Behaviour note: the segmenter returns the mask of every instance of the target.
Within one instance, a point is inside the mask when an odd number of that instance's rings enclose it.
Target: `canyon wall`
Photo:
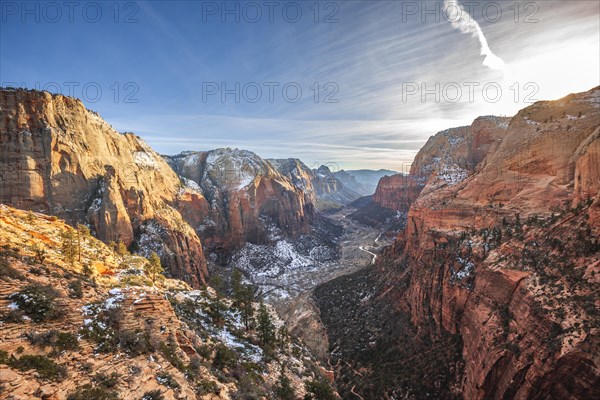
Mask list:
[[[258,244],[267,244],[274,240],[277,231],[287,238],[309,233],[309,223],[315,212],[314,205],[314,193],[310,190],[304,190],[301,181],[293,182],[274,168],[271,164],[250,151],[226,148],[203,152],[188,152],[167,158],[173,169],[204,195],[208,203],[208,207],[196,215],[195,226],[205,245],[213,252],[225,252],[239,248],[247,242]],[[184,210],[184,215],[194,214]]]
[[[409,175],[381,179],[374,200],[387,207],[403,210],[409,207],[406,229],[379,260],[380,274],[386,278],[386,298],[393,298],[397,309],[408,314],[413,324],[425,335],[439,336],[443,332],[460,335],[463,343],[464,376],[459,385],[465,399],[584,399],[600,397],[600,299],[600,225],[599,166],[600,88],[554,101],[539,102],[522,110],[510,120],[491,117],[478,118],[471,126],[444,131],[431,138],[416,158]],[[418,184],[423,187],[417,197],[411,187]]]
[[[0,90],[0,202],[24,209],[28,209],[58,216],[72,224],[88,223],[97,237],[104,241],[121,241],[132,249],[146,255],[155,250],[171,274],[196,286],[204,281],[207,271],[200,240],[192,228],[186,223],[177,209],[178,205],[203,209],[205,201],[201,194],[190,194],[167,163],[138,137],[131,133],[123,134],[116,131],[97,114],[89,110],[77,99],[45,92],[21,90]]]

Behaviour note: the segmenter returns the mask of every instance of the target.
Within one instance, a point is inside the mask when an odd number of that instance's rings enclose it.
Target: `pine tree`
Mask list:
[[[156,252],[152,252],[150,256],[146,265],[146,271],[147,275],[150,275],[153,285],[154,285],[156,280],[156,276],[164,271],[163,267],[162,267],[160,259]]]
[[[241,312],[244,324],[247,331],[251,329],[254,319],[254,312],[255,290],[251,285],[243,285],[241,289],[240,300],[240,304],[239,308]]]
[[[231,285],[233,293],[234,301],[236,302],[240,300],[242,296],[243,287],[242,280],[243,276],[240,270],[236,268],[233,272],[232,274],[231,281]]]
[[[277,334],[277,343],[281,351],[285,353],[287,346],[289,342],[289,333],[287,328],[284,324],[278,329]]]
[[[271,317],[264,303],[262,301],[259,308],[258,325],[258,333],[260,341],[263,346],[269,346],[273,343],[275,336],[275,327],[271,319]]]
[[[210,276],[210,286],[215,290],[216,296],[215,302],[211,304],[211,312],[214,323],[219,324],[223,322],[223,316],[222,314],[225,306],[222,302],[221,298],[221,294],[223,287],[223,280],[221,276],[216,274]]]
[[[282,363],[280,374],[277,382],[274,388],[274,391],[278,399],[283,400],[292,400],[296,399],[294,390],[291,384],[291,380],[286,376],[285,371],[285,367]]]
[[[90,231],[88,227],[82,224],[77,224],[77,234],[78,256],[78,261],[81,262],[81,257],[82,251],[81,247],[82,239],[86,239],[90,234]]]
[[[68,262],[73,268],[74,266],[76,257],[78,252],[77,249],[74,232],[72,229],[67,229],[61,233],[62,238],[62,253],[64,257],[66,262]]]

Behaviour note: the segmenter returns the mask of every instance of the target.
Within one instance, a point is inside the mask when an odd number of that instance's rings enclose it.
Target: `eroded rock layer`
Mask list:
[[[194,285],[200,285],[206,274],[206,266],[200,241],[193,229],[184,221],[176,206],[189,203],[200,208],[205,201],[201,195],[178,197],[186,193],[179,178],[163,159],[134,134],[120,134],[94,112],[89,110],[77,99],[45,92],[21,90],[1,90],[0,98],[0,202],[24,209],[29,209],[58,216],[73,224],[88,222],[99,239],[106,241],[120,241],[145,255],[155,250],[172,274]]]
[[[374,360],[393,360],[393,345],[401,349],[418,345],[412,337],[385,325],[377,327],[369,345],[359,351],[371,351],[379,346],[385,353],[354,358],[342,348],[335,351],[339,358],[352,366],[339,368],[341,389],[361,394],[360,387],[344,386],[350,375],[361,372],[363,394],[377,390],[379,395],[458,397],[469,399],[583,399],[599,397],[600,377],[600,245],[598,157],[600,121],[600,88],[554,101],[539,102],[521,111],[510,120],[491,117],[478,118],[471,126],[444,131],[431,138],[416,158],[409,175],[382,179],[373,200],[391,208],[408,211],[406,228],[379,261],[375,274],[379,287],[359,302],[359,309],[394,306],[391,312],[406,316],[418,333],[419,341],[425,337],[436,343],[448,335],[457,335],[462,343],[461,355],[448,362],[442,350],[432,362],[464,363],[464,368],[451,383],[431,377],[439,385],[420,385],[403,377],[427,376],[432,370],[418,364],[382,371],[375,368]],[[330,319],[329,335],[341,335],[337,316]],[[332,302],[324,290],[317,301],[325,305]],[[420,194],[408,189],[417,184],[421,185]],[[342,346],[343,340],[330,337],[330,342]]]

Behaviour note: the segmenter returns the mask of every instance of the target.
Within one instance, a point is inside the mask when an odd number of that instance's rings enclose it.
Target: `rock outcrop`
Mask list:
[[[462,357],[455,359],[456,363],[464,362],[464,368],[440,398],[451,398],[458,393],[466,399],[586,399],[600,396],[600,315],[599,311],[600,274],[600,188],[598,161],[600,118],[600,87],[588,92],[572,95],[556,101],[539,102],[522,110],[510,120],[488,117],[479,118],[471,126],[444,131],[431,138],[416,157],[409,176],[382,179],[374,197],[378,203],[399,210],[409,207],[406,229],[379,260],[377,275],[381,290],[364,301],[373,307],[394,305],[395,312],[407,316],[422,337],[432,337],[434,341],[449,335],[458,336],[462,342]],[[414,387],[400,385],[393,393],[400,396],[415,392]],[[409,335],[399,338],[401,349],[411,345]],[[387,340],[388,327],[384,326],[377,337]],[[363,364],[354,360],[351,369],[360,371]],[[422,190],[418,194],[409,189],[418,183]],[[382,376],[365,377],[366,385]]]
[[[438,133],[430,138],[415,157],[409,175],[400,174],[381,178],[372,200],[381,206],[404,212],[408,210],[413,202],[418,198],[424,188],[426,193],[443,186],[452,186],[459,183],[485,166],[486,156],[493,153],[500,144],[508,128],[510,118],[488,116],[476,119],[472,125],[463,127],[449,129]]]
[[[204,200],[200,194],[179,196],[184,185],[167,163],[138,137],[130,133],[122,134],[116,131],[97,114],[85,108],[79,100],[60,95],[52,95],[46,92],[19,90],[1,90],[0,98],[0,202],[24,209],[29,209],[58,216],[72,223],[88,223],[97,237],[104,241],[120,241],[147,256],[150,251],[156,251],[172,275],[183,279],[196,286],[203,282],[207,272],[200,240],[192,228],[184,221],[176,207],[180,204],[201,208]]]
[[[272,230],[277,229],[288,237],[296,237],[309,232],[309,223],[315,212],[312,194],[308,191],[303,191],[300,180],[295,184],[275,169],[271,164],[249,151],[228,148],[202,152],[188,152],[166,158],[177,173],[194,184],[207,200],[209,205],[200,216],[196,228],[204,243],[210,251],[231,251],[239,248],[247,242],[257,244],[266,244],[271,242]],[[185,215],[190,213],[184,210]]]
[[[79,256],[72,263],[65,255],[62,236],[68,232],[76,234],[74,229],[55,217],[19,210],[0,204],[0,399],[14,400],[38,398],[52,400],[71,398],[108,399],[139,399],[143,398],[225,400],[249,396],[256,398],[273,398],[281,376],[287,377],[292,395],[302,398],[306,393],[304,380],[325,381],[328,373],[303,345],[293,338],[266,351],[255,344],[259,342],[256,328],[246,329],[237,309],[230,299],[219,296],[210,288],[194,291],[184,282],[174,279],[157,279],[155,284],[143,271],[144,257],[119,254],[90,235],[81,236]],[[284,323],[268,308],[273,329],[281,327]],[[258,311],[259,303],[249,303],[250,307]]]

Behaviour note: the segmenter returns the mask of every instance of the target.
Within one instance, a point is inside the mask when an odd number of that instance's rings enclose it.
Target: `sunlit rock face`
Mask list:
[[[177,173],[197,186],[208,202],[208,207],[199,214],[195,226],[207,247],[215,251],[228,251],[240,248],[247,242],[257,244],[270,243],[273,230],[281,231],[286,237],[296,237],[309,231],[309,223],[314,214],[314,197],[310,187],[303,187],[300,181],[294,183],[289,177],[283,175],[271,164],[250,151],[226,148],[203,152],[187,152],[166,158]]]
[[[97,114],[85,108],[79,100],[60,95],[52,95],[46,92],[19,90],[1,90],[0,95],[0,202],[24,209],[30,209],[58,216],[72,223],[89,223],[97,237],[105,241],[120,241],[143,254],[156,251],[172,274],[198,286],[206,277],[206,267],[200,240],[194,231],[183,219],[177,208],[179,204],[196,203],[197,208],[206,202],[200,194],[190,197],[180,179],[163,159],[138,137],[131,133],[123,134],[116,131]]]
[[[598,298],[600,287],[600,184],[599,175],[600,88],[572,95],[556,101],[539,102],[522,110],[512,118],[481,117],[470,126],[441,132],[430,139],[416,158],[409,175],[382,179],[373,200],[396,210],[408,209],[407,227],[379,260],[378,279],[383,288],[379,298],[372,296],[365,303],[394,304],[397,312],[408,316],[420,334],[440,338],[443,332],[459,336],[462,341],[462,361],[465,367],[457,377],[456,387],[465,399],[529,399],[533,398],[582,399],[599,397],[600,353]]]

